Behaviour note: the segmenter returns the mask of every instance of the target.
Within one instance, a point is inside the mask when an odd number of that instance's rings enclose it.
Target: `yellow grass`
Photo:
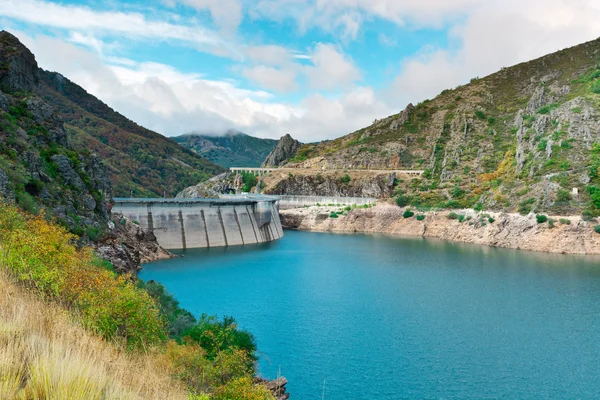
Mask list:
[[[34,294],[14,284],[4,272],[0,271],[0,400],[17,399],[46,400],[81,399],[188,399],[183,385],[169,377],[173,368],[165,356],[157,352],[147,354],[127,353],[120,347],[86,331],[63,309],[57,305],[42,301]]]

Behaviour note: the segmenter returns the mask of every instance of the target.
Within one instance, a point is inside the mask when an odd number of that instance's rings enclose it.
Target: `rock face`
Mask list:
[[[2,57],[0,60],[0,89],[4,89],[16,91],[32,91],[36,89],[39,83],[39,77],[38,66],[34,56],[15,36],[3,30],[0,34],[0,53]]]
[[[347,197],[363,197],[388,198],[393,194],[396,182],[394,174],[382,173],[377,174],[359,171],[345,173],[341,171],[305,171],[289,169],[274,171],[263,177],[266,186],[264,192],[268,194],[281,195],[289,195]]]
[[[269,154],[262,165],[262,167],[268,168],[273,167],[277,167],[283,164],[288,161],[301,146],[302,144],[298,141],[294,139],[288,134],[287,134],[281,138],[273,151]]]
[[[105,233],[109,215],[108,204],[112,196],[112,186],[108,178],[108,171],[100,159],[87,151],[76,151],[68,142],[63,120],[56,112],[55,106],[44,99],[39,93],[39,69],[34,57],[29,50],[8,32],[2,31],[0,35],[0,127],[0,195],[9,201],[14,202],[30,213],[38,213],[43,209],[53,212],[58,222],[81,237],[81,244],[86,244]]]
[[[118,214],[113,214],[108,225],[108,236],[102,241],[94,245],[97,252],[100,257],[112,263],[116,270],[121,273],[131,273],[136,274],[141,268],[141,264],[158,260],[174,257],[174,255],[160,246],[157,242],[155,235],[151,232],[144,230],[138,225]]]
[[[560,217],[554,215],[555,222],[553,226],[546,223],[538,224],[534,214],[524,216],[513,213],[482,213],[471,210],[456,210],[456,214],[462,214],[466,217],[462,223],[455,219],[448,219],[448,211],[424,213],[425,219],[420,221],[415,218],[403,218],[404,209],[393,205],[383,204],[367,209],[355,209],[334,219],[329,217],[332,207],[318,207],[284,210],[280,212],[283,228],[315,231],[381,233],[409,236],[421,236],[466,243],[471,243],[483,245],[554,253],[577,254],[600,254],[600,235],[594,232],[593,226],[598,223],[584,221],[580,216]],[[559,223],[559,218],[568,219],[570,224]],[[489,217],[494,218],[491,223]]]

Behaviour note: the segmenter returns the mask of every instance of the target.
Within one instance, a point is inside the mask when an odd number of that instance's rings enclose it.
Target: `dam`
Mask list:
[[[219,199],[194,198],[190,199],[180,198],[163,199],[159,198],[115,198],[112,212],[120,214],[154,233],[159,244],[167,249],[205,248],[262,243],[280,239],[283,235],[276,196],[239,196]]]

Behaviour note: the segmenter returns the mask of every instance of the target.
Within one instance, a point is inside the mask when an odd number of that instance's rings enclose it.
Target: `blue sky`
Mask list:
[[[154,1],[42,0],[0,0],[0,26],[18,36],[34,53],[41,67],[60,72],[136,122],[169,136],[193,132],[220,134],[232,128],[257,136],[277,138],[288,132],[303,141],[329,139],[346,134],[370,124],[373,120],[401,111],[409,101],[415,103],[434,96],[442,90],[466,82],[473,76],[483,76],[498,69],[598,37],[600,33],[600,2],[593,0],[373,0],[158,0]]]

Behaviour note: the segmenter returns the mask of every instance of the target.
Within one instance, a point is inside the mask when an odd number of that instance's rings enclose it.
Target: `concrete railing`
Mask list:
[[[281,195],[279,202],[279,209],[284,209],[301,208],[306,206],[325,205],[332,204],[338,206],[344,206],[374,204],[377,200],[374,198],[352,197],[320,196],[305,196],[285,195]]]
[[[392,169],[388,170],[382,169],[320,169],[298,168],[265,168],[243,167],[231,167],[230,171],[238,173],[238,172],[251,173],[258,175],[263,175],[273,171],[286,172],[290,172],[290,173],[302,171],[341,172],[367,172],[376,174],[395,173],[400,175],[419,176],[423,174],[425,170],[404,170]]]
[[[278,198],[272,196],[259,199],[241,197],[226,199],[147,199],[115,198],[112,211],[121,214],[154,233],[159,244],[168,249],[203,248],[261,243],[280,239],[283,235],[277,204]]]

